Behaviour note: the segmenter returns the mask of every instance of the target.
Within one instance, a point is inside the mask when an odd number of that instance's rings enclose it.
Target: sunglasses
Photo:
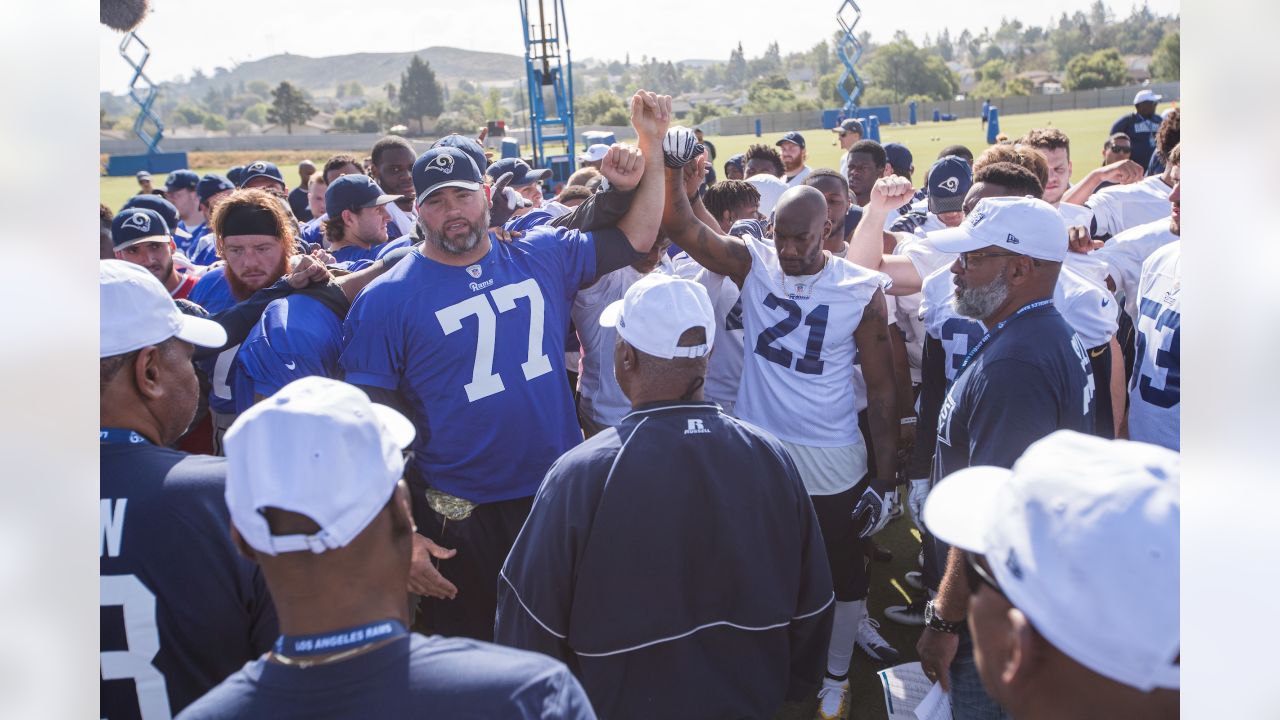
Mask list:
[[[1114,145],[1111,147],[1111,151],[1122,154],[1131,154],[1131,146],[1126,145],[1122,146],[1118,145]]]
[[[990,572],[977,563],[976,557],[973,553],[965,552],[965,575],[971,595],[977,594],[983,584],[987,585],[998,594],[1006,596]]]
[[[972,259],[979,259],[989,257],[1014,257],[1019,255],[1018,253],[1002,252],[981,252],[974,251],[970,252],[963,252],[959,254],[959,262],[962,269],[967,270]]]

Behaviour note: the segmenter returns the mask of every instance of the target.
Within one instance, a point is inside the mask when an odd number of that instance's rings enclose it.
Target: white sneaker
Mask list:
[[[818,693],[818,708],[815,716],[816,720],[844,720],[848,717],[849,703],[849,682],[845,681],[838,684],[827,684],[831,681],[824,680],[823,686]]]
[[[922,572],[918,571],[910,571],[905,574],[904,578],[904,582],[911,587],[922,592],[924,590],[924,586]]]
[[[892,521],[903,515],[904,508],[902,500],[900,495],[895,495],[894,500],[889,509],[889,520]]]
[[[865,615],[858,627],[856,638],[856,645],[874,661],[881,663],[888,663],[897,662],[900,653],[888,643],[878,632],[879,622]]]
[[[924,610],[927,599],[921,598],[906,605],[891,606],[885,608],[884,615],[893,622],[904,625],[919,627],[924,625]]]

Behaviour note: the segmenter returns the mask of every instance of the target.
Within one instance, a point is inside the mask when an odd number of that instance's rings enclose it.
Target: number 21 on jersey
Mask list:
[[[531,380],[552,371],[551,359],[542,351],[545,308],[544,298],[536,281],[531,278],[518,283],[498,287],[486,294],[479,294],[437,311],[436,316],[446,336],[463,329],[462,319],[475,315],[477,322],[477,343],[471,381],[463,387],[470,403],[506,390],[501,376],[494,372],[494,358],[497,330],[497,317],[490,303],[490,298],[500,314],[516,309],[516,299],[524,298],[528,301],[529,315],[527,360],[520,365],[526,380]]]
[[[786,316],[772,326],[762,331],[758,338],[753,352],[772,362],[788,368],[794,367],[797,372],[814,375],[821,375],[824,367],[821,352],[827,326],[829,306],[825,304],[816,305],[805,317],[798,303],[792,300],[778,297],[771,293],[763,300],[767,308],[786,311]],[[797,329],[802,323],[809,327],[804,357],[796,359],[792,352],[782,347],[773,344]]]

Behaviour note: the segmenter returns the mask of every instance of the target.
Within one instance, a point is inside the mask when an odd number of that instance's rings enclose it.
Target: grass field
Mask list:
[[[1069,110],[1004,117],[1000,118],[1001,130],[1013,139],[1036,127],[1058,127],[1072,139],[1075,160],[1072,180],[1077,180],[1100,163],[1101,149],[1112,123],[1126,111],[1125,107],[1083,110]],[[976,155],[988,146],[979,119],[963,119],[947,123],[926,122],[913,126],[881,126],[881,142],[901,142],[912,150],[916,171],[914,181],[922,183],[925,174],[941,149],[952,144],[966,144]],[[296,163],[307,157],[320,165],[327,156],[344,151],[279,152],[190,153],[189,159],[198,173],[214,172],[223,173],[233,165],[251,162],[264,156],[280,165],[290,189],[297,183]],[[808,148],[808,164],[812,167],[835,167],[841,154],[833,132],[819,129],[804,131]],[[717,173],[721,172],[724,160],[756,142],[774,143],[782,133],[768,133],[759,138],[752,135],[724,136],[708,136],[717,148]],[[138,190],[133,177],[101,177],[99,199],[115,212]],[[345,151],[360,157],[368,153],[366,148]],[[156,175],[152,181],[157,188],[163,185],[164,175]]]

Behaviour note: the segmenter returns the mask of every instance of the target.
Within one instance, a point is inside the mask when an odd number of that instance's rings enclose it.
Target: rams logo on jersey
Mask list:
[[[123,227],[136,229],[140,232],[146,233],[150,231],[150,219],[145,213],[139,212],[133,214],[123,222]]]

